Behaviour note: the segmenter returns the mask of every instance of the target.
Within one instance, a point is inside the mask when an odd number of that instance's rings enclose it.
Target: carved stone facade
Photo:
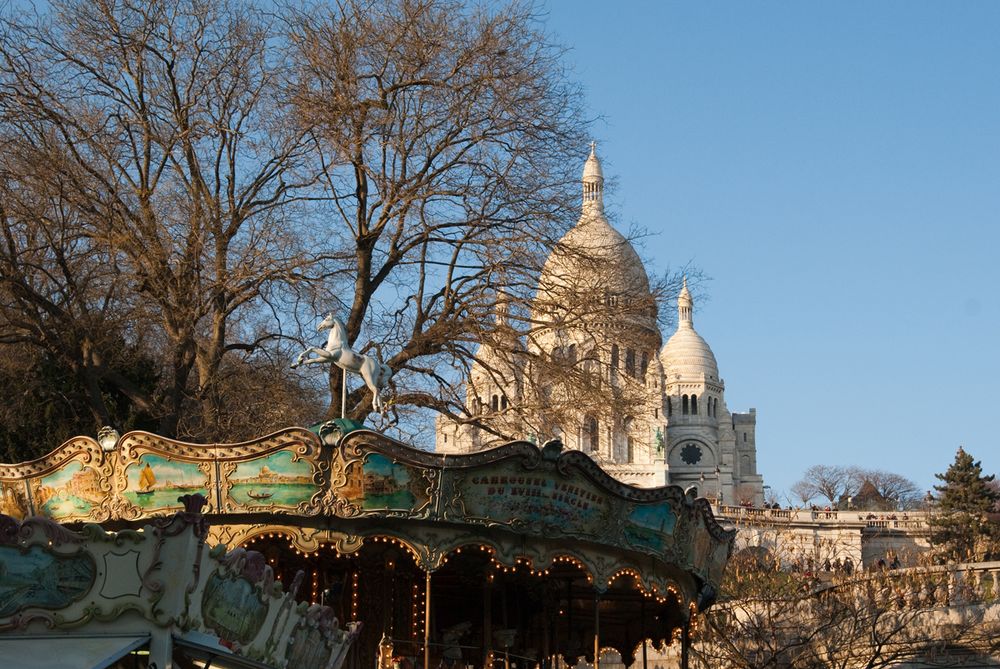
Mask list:
[[[567,447],[584,451],[599,461],[604,469],[624,482],[645,487],[669,485],[697,486],[699,495],[729,503],[763,503],[763,482],[756,465],[755,410],[744,413],[730,412],[724,400],[725,385],[712,350],[693,326],[694,302],[686,284],[678,296],[678,329],[661,348],[662,336],[657,325],[655,302],[643,263],[629,241],[606,220],[603,202],[604,177],[593,147],[582,172],[583,202],[581,219],[559,242],[543,268],[530,321],[535,326],[530,336],[518,335],[514,328],[503,328],[506,314],[498,314],[499,331],[509,334],[481,347],[466,387],[466,412],[491,425],[491,431],[441,417],[436,424],[436,450],[443,453],[468,453],[497,445],[509,439],[559,437]],[[568,360],[576,365],[573,371],[594,376],[599,391],[585,398],[571,418],[551,428],[551,434],[535,435],[509,407],[534,405],[544,407],[551,385],[530,360]],[[614,394],[628,397],[625,407],[601,400]]]

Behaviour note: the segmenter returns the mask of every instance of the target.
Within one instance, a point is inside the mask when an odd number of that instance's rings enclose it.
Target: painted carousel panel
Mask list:
[[[418,467],[396,461],[385,455],[378,453],[368,453],[363,458],[348,465],[347,470],[347,484],[338,490],[338,494],[354,505],[366,511],[372,510],[418,512],[426,506],[430,499],[429,489],[430,485],[424,470]]]
[[[199,493],[208,495],[209,483],[207,474],[200,468],[198,463],[174,460],[164,456],[144,452],[136,461],[128,465],[126,472],[126,487],[124,493],[126,499],[140,508],[145,513],[154,511],[181,508],[178,497],[186,494]]]
[[[614,521],[616,504],[608,494],[592,482],[578,477],[570,478],[550,470],[525,470],[519,463],[507,461],[494,464],[476,471],[455,472],[447,470],[444,474],[446,487],[452,500],[450,515],[456,511],[464,521],[506,525],[516,528],[533,529],[539,533],[594,539],[608,538],[608,533],[618,525]]]
[[[269,603],[261,593],[259,588],[242,578],[229,578],[216,574],[211,574],[204,586],[202,604],[202,613],[205,625],[216,633],[220,639],[247,644],[256,637],[262,626],[269,610]]]
[[[7,617],[28,608],[38,608],[52,610],[61,609],[84,596],[94,585],[96,573],[96,563],[87,553],[69,556],[56,554],[38,544],[25,549],[13,546],[0,546],[0,618]]]
[[[10,516],[16,519],[22,520],[32,514],[28,502],[25,485],[24,481],[0,481],[0,514]]]
[[[78,460],[69,460],[56,470],[41,477],[30,479],[31,494],[39,514],[55,520],[64,520],[89,518],[93,510],[100,505],[106,494],[99,486],[100,475],[97,469]]]
[[[654,504],[636,505],[625,518],[624,533],[626,541],[634,547],[646,549],[656,553],[662,552],[674,543],[673,533],[677,522],[677,516],[674,510],[667,501]]]
[[[238,463],[235,470],[228,478],[231,485],[228,491],[228,500],[242,507],[252,507],[264,505],[294,508],[304,502],[308,502],[319,489],[313,478],[313,467],[308,460],[300,459],[296,460],[294,452],[283,450],[252,460]]]
[[[340,666],[360,631],[360,623],[349,623],[345,630],[323,628],[305,620],[297,624],[289,638],[285,655],[289,666],[298,669],[325,669],[331,666]]]

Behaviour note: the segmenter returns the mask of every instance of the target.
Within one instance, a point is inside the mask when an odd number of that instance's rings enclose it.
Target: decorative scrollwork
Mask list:
[[[210,539],[238,546],[261,534],[280,533],[299,551],[308,552],[335,540],[343,551],[357,550],[363,537],[384,533],[410,543],[427,569],[438,567],[460,534],[494,548],[498,559],[530,558],[535,565],[547,564],[555,554],[548,541],[571,539],[593,577],[604,581],[612,566],[653,558],[653,562],[717,587],[735,532],[719,526],[707,501],[688,496],[677,485],[643,490],[617,481],[584,452],[566,451],[553,441],[542,448],[521,440],[472,454],[441,454],[422,451],[369,430],[359,429],[344,436],[336,446],[325,445],[313,432],[293,427],[256,440],[234,444],[188,444],[142,432],[126,433],[110,457],[88,436],[70,440],[42,459],[19,465],[0,465],[4,485],[23,485],[27,494],[38,481],[74,460],[94,470],[103,499],[83,520],[145,522],[180,508],[157,487],[158,500],[136,496],[139,462],[192,472],[177,490],[190,490],[194,479],[209,501]],[[314,486],[306,493],[285,503],[255,482],[256,496],[245,495],[235,476],[248,471],[240,465],[273,458]],[[507,491],[493,494],[483,476],[506,478]],[[644,588],[667,582],[658,568],[639,570],[649,574]],[[11,528],[0,520],[0,542],[9,541]],[[687,584],[691,602],[697,589]],[[525,540],[542,548],[525,548]],[[509,537],[518,537],[520,544],[509,543]],[[379,486],[389,489],[368,495]]]

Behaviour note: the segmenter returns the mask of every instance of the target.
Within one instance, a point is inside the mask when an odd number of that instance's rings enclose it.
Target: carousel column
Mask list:
[[[594,669],[599,669],[600,659],[600,644],[599,640],[600,634],[600,607],[601,595],[598,591],[595,595],[595,607],[594,612],[595,618],[594,641]]]
[[[484,601],[483,614],[483,638],[482,649],[483,655],[482,666],[486,669],[491,669],[492,645],[492,589],[493,575],[488,573],[484,584],[483,603]]]
[[[543,588],[542,619],[541,617],[542,627],[542,669],[551,669],[551,662],[550,627],[553,623],[552,622],[550,599],[548,591],[548,584],[544,582]]]
[[[566,651],[575,652],[577,649],[573,642],[573,579],[567,577],[566,582]],[[560,654],[564,659],[568,653],[564,652]],[[583,638],[579,640],[583,643]]]
[[[430,651],[431,609],[431,571],[425,571],[425,606],[424,629],[424,669],[430,669]]]
[[[641,628],[642,648],[642,669],[647,669],[647,643],[645,602],[645,595],[644,593],[640,605]]]
[[[689,656],[690,634],[690,619],[685,619],[682,625],[681,654],[681,669],[689,669]]]
[[[161,669],[172,669],[176,666],[172,660],[173,643],[171,634],[156,630],[150,635],[149,654],[149,667]]]

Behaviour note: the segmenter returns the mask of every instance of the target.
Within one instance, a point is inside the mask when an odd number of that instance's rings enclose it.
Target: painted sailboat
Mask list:
[[[136,491],[138,495],[149,495],[153,493],[153,487],[156,483],[156,479],[152,469],[147,462],[140,473],[138,490]]]

